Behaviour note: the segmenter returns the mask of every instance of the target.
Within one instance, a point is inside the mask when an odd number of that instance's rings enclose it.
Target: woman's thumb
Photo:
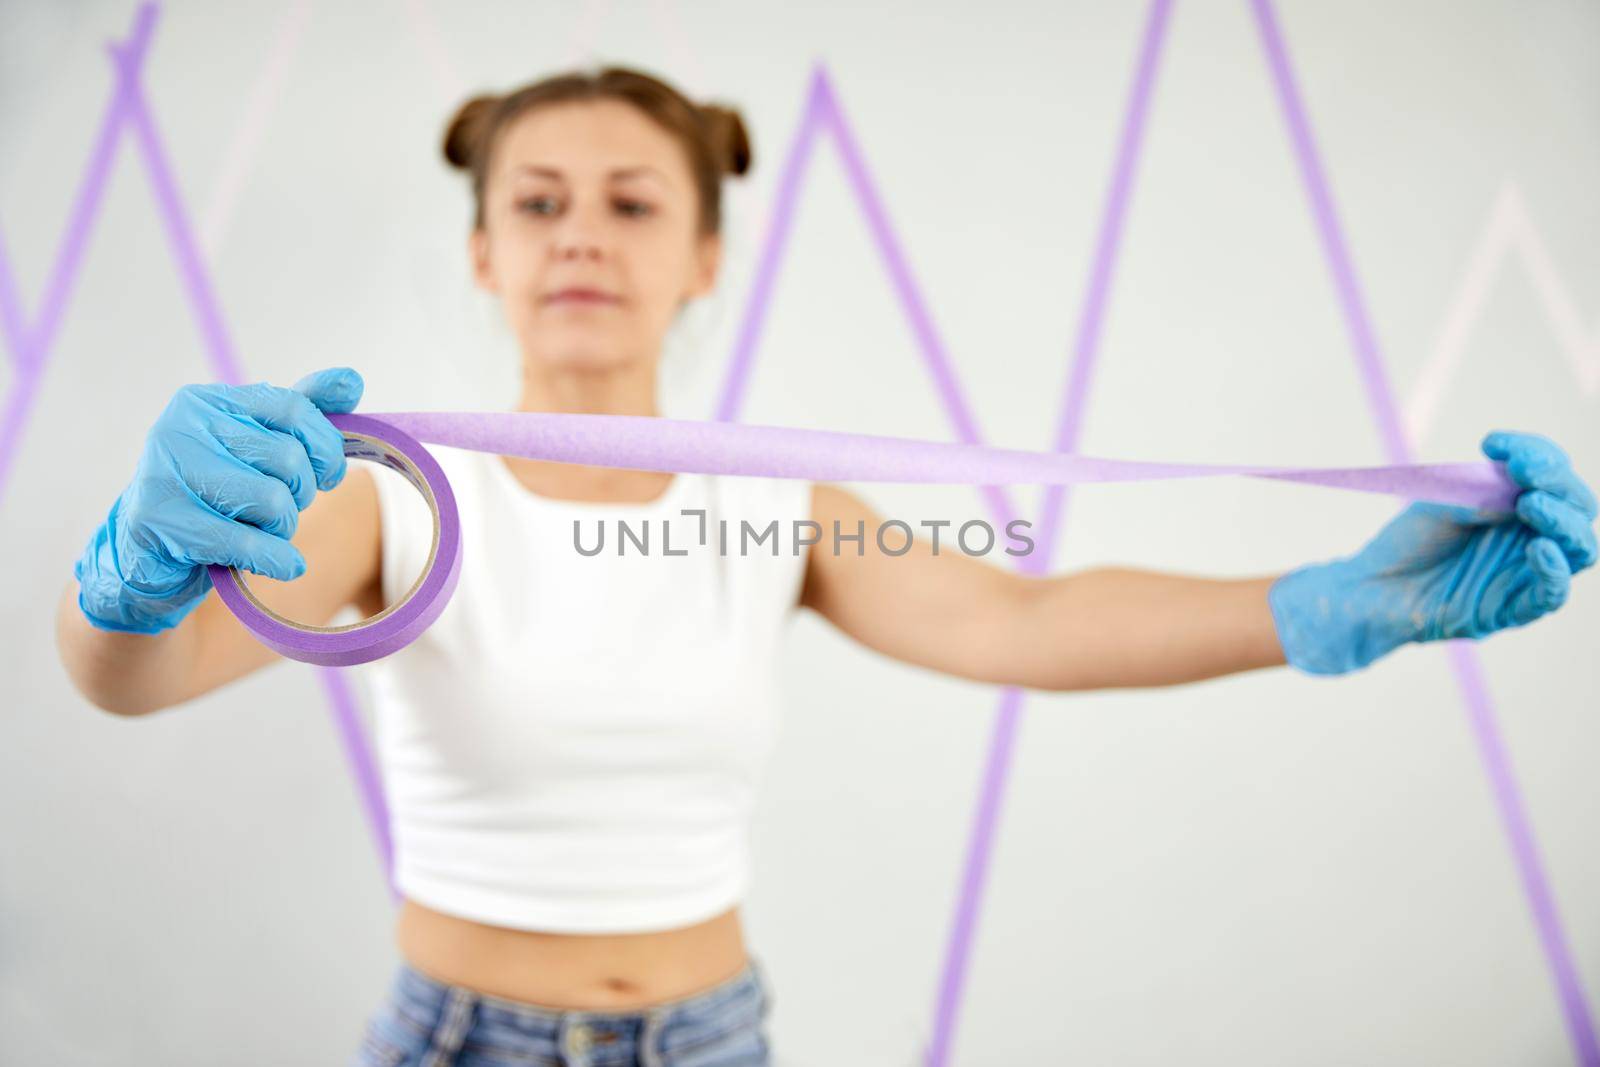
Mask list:
[[[363,379],[357,371],[348,367],[335,367],[317,371],[303,377],[292,386],[294,390],[302,392],[324,413],[347,413],[353,411],[361,399],[364,387]]]

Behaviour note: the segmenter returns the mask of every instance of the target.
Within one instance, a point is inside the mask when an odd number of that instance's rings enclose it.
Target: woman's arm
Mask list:
[[[857,641],[890,657],[975,681],[1054,691],[1170,685],[1285,663],[1266,595],[1276,576],[1217,580],[1126,568],[1100,568],[1039,578],[1002,569],[946,543],[935,556],[929,542],[917,539],[903,556],[882,554],[874,536],[880,517],[856,496],[834,485],[818,484],[813,495],[813,519],[822,527],[822,540],[812,548],[801,602]],[[857,556],[853,541],[838,555],[831,550],[835,520],[844,534],[865,522],[864,552]]]
[[[1267,602],[1267,590],[1277,576],[1217,579],[1129,568],[1105,567],[1047,577],[1016,576],[1024,585],[1024,605],[1015,624],[1019,685],[1055,690],[1166,686],[1286,663]]]

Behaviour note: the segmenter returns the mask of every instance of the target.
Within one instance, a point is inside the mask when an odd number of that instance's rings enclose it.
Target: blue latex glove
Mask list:
[[[1416,501],[1392,520],[1356,555],[1292,570],[1270,585],[1268,601],[1288,663],[1310,675],[1340,674],[1363,667],[1401,644],[1457,638],[1478,639],[1502,629],[1521,626],[1560,607],[1567,598],[1572,575],[1596,563],[1596,494],[1574,471],[1566,454],[1552,441],[1537,434],[1497,431],[1487,435],[1480,446],[1490,459],[1504,462],[1507,475],[1521,488],[1513,514]]]
[[[73,571],[80,584],[78,605],[90,622],[100,629],[153,635],[178,625],[212,587],[206,563],[229,565],[285,581],[304,574],[306,560],[290,541],[297,527],[298,513],[310,504],[319,489],[332,489],[342,481],[346,468],[342,436],[323,413],[352,411],[365,385],[357,371],[339,366],[305,376],[291,390],[262,383],[239,386],[217,384],[189,385],[179,389],[149,432],[133,478],[90,539]]]

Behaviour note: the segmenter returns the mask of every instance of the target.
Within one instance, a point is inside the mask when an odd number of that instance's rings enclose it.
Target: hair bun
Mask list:
[[[472,169],[475,156],[481,144],[490,114],[500,102],[501,97],[490,94],[475,96],[462,104],[448,125],[442,147],[444,158],[455,168],[465,170]]]
[[[743,175],[749,171],[752,157],[751,148],[746,128],[740,115],[737,111],[718,105],[701,105],[699,111],[706,128],[713,153],[714,160],[724,173]]]

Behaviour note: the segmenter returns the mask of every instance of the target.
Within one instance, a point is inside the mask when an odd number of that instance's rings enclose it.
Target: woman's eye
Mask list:
[[[553,213],[556,208],[556,201],[550,197],[526,198],[517,202],[517,209],[538,215],[548,215]],[[623,214],[632,217],[641,217],[653,213],[653,207],[643,202],[628,200],[619,200],[614,203]]]

